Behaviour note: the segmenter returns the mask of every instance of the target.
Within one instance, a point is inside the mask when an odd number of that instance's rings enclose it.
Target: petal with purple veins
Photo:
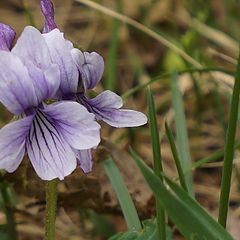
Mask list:
[[[98,53],[94,52],[88,53],[90,52],[82,52],[76,48],[72,50],[72,54],[74,61],[77,66],[80,73],[81,79],[85,90],[92,89],[96,86],[101,79],[104,71],[104,61],[103,59]]]
[[[60,75],[61,81],[59,90],[58,95],[60,97],[64,97],[73,93],[76,93],[78,84],[79,73],[77,68],[73,61],[72,54],[71,56],[71,51],[73,48],[73,44],[69,41],[64,38],[63,33],[61,33],[58,29],[54,29],[54,30],[48,33],[43,35],[48,46],[52,60],[52,62],[58,65],[60,70]]]
[[[88,112],[87,109],[78,103],[69,101],[61,102],[49,105],[43,110],[47,115],[51,115],[59,129],[64,137],[65,140],[69,143],[71,147],[78,150],[82,150],[89,149],[95,147],[99,144],[100,140],[100,126],[95,120],[94,114]]]
[[[51,180],[55,178],[62,180],[71,173],[75,169],[77,165],[76,157],[71,147],[65,139],[60,130],[58,126],[51,116],[39,110],[36,115],[33,121],[29,134],[27,138],[27,149],[30,160],[37,174],[41,179],[46,180]]]
[[[135,127],[143,125],[147,123],[147,117],[142,113],[137,111],[125,109],[120,109],[121,106],[122,108],[122,102],[121,97],[114,93],[110,91],[104,91],[96,97],[92,99],[87,99],[85,96],[85,104],[88,110],[93,113],[95,114],[97,120],[101,120],[114,127],[120,128],[121,127]]]
[[[40,0],[40,2],[41,10],[45,18],[45,25],[44,23],[43,33],[47,33],[51,31],[56,28],[57,28],[56,24],[54,20],[54,7],[52,1],[48,0]]]
[[[60,74],[59,67],[55,64],[52,63],[52,61],[49,50],[44,38],[40,32],[36,28],[28,26],[24,30],[12,51],[13,54],[17,55],[28,69],[30,77],[31,77],[36,91],[37,97],[39,102],[41,102],[47,98],[53,97],[58,89],[60,84]]]
[[[9,26],[2,23],[0,23],[0,50],[10,51],[11,48],[15,37],[16,36],[16,32]]]
[[[23,64],[19,58],[11,53],[6,51],[2,51],[0,55],[0,101],[5,105],[8,110],[17,115],[22,113],[25,110],[29,108],[38,106],[39,102],[37,101],[36,94],[33,84],[32,80],[29,75],[27,68]]]
[[[0,169],[3,169],[9,172],[13,172],[17,169],[21,162],[24,156],[25,152],[25,148],[26,136],[27,136],[30,129],[33,117],[34,116],[29,116],[22,119],[12,122],[8,124],[0,130]]]
[[[92,157],[91,149],[87,149],[89,150],[79,150],[75,152],[78,164],[79,164],[84,173],[88,173],[92,171],[93,162]]]
[[[118,128],[129,127],[136,127],[141,126],[147,123],[147,116],[142,113],[137,111],[126,109],[101,109],[96,115],[98,119],[103,121],[110,125],[111,126]]]

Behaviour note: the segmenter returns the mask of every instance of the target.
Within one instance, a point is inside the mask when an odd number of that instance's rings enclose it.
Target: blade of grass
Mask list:
[[[117,58],[118,53],[119,43],[119,31],[121,24],[122,23],[118,20],[114,19],[112,23],[112,32],[111,37],[109,50],[108,55],[108,59],[106,68],[107,72],[106,85],[105,83],[106,89],[108,89],[114,91],[116,88],[116,68],[117,62],[118,56]],[[121,12],[122,7],[122,3],[121,0],[117,0],[117,11],[120,12]]]
[[[176,135],[177,140],[177,144],[179,148],[179,153],[181,165],[184,172],[191,168],[192,165],[190,155],[189,144],[188,140],[186,122],[183,103],[182,95],[181,94],[178,83],[178,76],[179,75],[175,74],[172,77],[172,100],[175,117]],[[190,195],[194,196],[193,189],[192,174],[193,173],[189,172],[188,173],[184,175],[185,181],[186,182],[188,191]]]
[[[152,93],[150,88],[147,89],[148,110],[149,122],[150,126],[151,138],[153,155],[154,165],[154,171],[157,176],[162,180],[162,173],[163,171],[161,153],[159,137],[159,132],[158,128],[156,115],[155,106]],[[157,224],[157,226],[159,235],[159,239],[164,240],[166,239],[166,231],[165,214],[164,209],[162,209],[158,201],[156,199]]]
[[[176,145],[175,146],[174,138],[172,132],[169,128],[167,123],[165,123],[166,134],[169,142],[170,144],[171,149],[172,153],[175,163],[178,172],[180,183],[183,189],[187,192],[188,192],[188,190],[184,175],[183,171],[179,157]]]
[[[116,165],[113,160],[110,158],[106,160],[103,163],[104,168],[111,182],[113,188],[116,194],[120,204],[125,219],[129,230],[134,230],[138,231],[142,229],[141,225],[136,209],[129,193],[120,173]]]
[[[200,205],[187,194],[184,190],[168,179],[166,179],[170,187],[175,194],[168,190],[161,181],[141,159],[133,150],[130,150],[133,157],[153,192],[155,196],[159,201],[166,211],[172,221],[177,226],[179,230],[186,238],[190,240],[194,239],[209,240],[233,240],[233,239],[226,230],[211,217]]]
[[[240,55],[239,55],[237,68],[236,73],[235,80],[232,97],[230,110],[228,127],[226,137],[226,142],[224,152],[224,162],[222,178],[221,185],[220,204],[219,209],[219,216],[218,220],[221,225],[225,227],[226,227],[226,225],[228,209],[229,198],[231,183],[232,170],[234,153],[234,147],[236,131],[238,118],[239,99],[240,89]]]
[[[163,79],[169,78],[172,76],[172,72],[168,72],[156,77],[145,83],[137,85],[137,86],[130,89],[124,93],[121,97],[124,99],[125,99],[131,96],[137,92],[150,85],[153,83]],[[203,69],[197,68],[192,68],[183,70],[178,72],[178,74],[179,76],[183,74],[190,73],[196,73],[194,72],[203,73],[207,73],[215,71],[225,73],[230,75],[234,75],[234,73],[233,72],[223,68],[215,67],[208,67],[206,68],[201,68]]]
[[[166,46],[172,50],[192,65],[196,67],[200,68],[203,66],[184,51],[184,50],[180,48],[170,41],[164,37],[160,35],[148,27],[138,22],[131,18],[119,13],[114,11],[95,2],[88,0],[74,0],[77,2],[81,3],[112,17],[121,21],[143,32],[149,36],[150,36],[159,42]]]

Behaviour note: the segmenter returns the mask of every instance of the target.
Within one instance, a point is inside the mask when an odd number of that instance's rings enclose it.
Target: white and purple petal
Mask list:
[[[96,115],[97,118],[105,122],[111,126],[118,128],[131,127],[136,127],[141,126],[147,123],[147,117],[142,113],[141,112],[127,109],[101,109]]]
[[[52,61],[49,50],[44,38],[40,32],[34,27],[28,26],[24,30],[13,49],[12,48],[12,53],[16,55],[21,59],[24,64],[28,69],[29,74],[32,79],[35,89],[35,90],[39,103],[46,99],[54,96],[59,87],[60,83],[60,71],[57,65],[52,63]]]
[[[88,53],[90,52],[83,52],[83,53],[78,49],[74,48],[71,52],[72,52],[72,56],[76,65],[77,66],[80,73],[81,78],[83,86],[85,91],[91,89],[93,89],[98,83],[101,79],[104,71],[104,61],[103,59],[98,53],[94,52]]]
[[[75,151],[76,156],[79,167],[80,166],[84,173],[88,173],[92,171],[93,162],[92,158],[92,154],[91,149],[87,149],[89,150],[81,150]]]
[[[0,131],[0,169],[3,169],[9,172],[13,172],[17,169],[21,162],[24,156],[25,152],[25,148],[26,138],[29,132],[31,125],[33,117],[34,116],[29,116],[24,118],[10,123],[3,127]]]
[[[29,108],[36,107],[38,106],[38,102],[36,96],[35,88],[34,88],[32,80],[29,75],[27,68],[23,64],[19,58],[11,53],[12,52],[2,51],[0,55],[0,102],[2,102],[9,111],[16,115],[20,114]]]
[[[89,99],[84,96],[80,96],[79,98],[80,102],[86,106],[89,111],[90,112],[94,113],[97,120],[101,120],[114,127],[120,128],[123,127],[135,127],[143,125],[147,123],[147,117],[142,113],[137,111],[126,109],[120,109],[122,106],[122,99],[116,94],[108,90],[103,92],[96,97],[92,99]]]
[[[53,3],[49,0],[40,0],[40,2],[41,10],[45,18],[45,22],[43,30],[43,33],[47,33],[51,31],[56,28],[57,28],[56,24],[54,20],[54,10]]]
[[[88,112],[86,108],[78,103],[69,101],[65,101],[63,102],[55,103],[47,106],[43,111],[46,115],[50,115],[55,122],[57,127],[64,137],[65,140],[69,143],[72,148],[79,150],[84,150],[89,149],[95,147],[99,144],[100,140],[100,126],[95,120],[94,114]]]
[[[11,48],[15,37],[16,36],[16,32],[9,26],[2,23],[0,23],[0,50],[9,51],[10,51]]]
[[[73,44],[69,41],[64,38],[63,33],[61,33],[58,29],[54,29],[54,30],[48,33],[42,35],[44,37],[50,52],[52,62],[58,65],[60,70],[60,75],[61,81],[59,89],[57,93],[58,97],[67,97],[68,95],[75,94],[77,91],[78,84],[79,72],[74,62],[71,53],[72,48],[73,50]]]
[[[31,129],[27,138],[27,149],[29,158],[37,174],[41,179],[46,180],[51,180],[55,178],[62,180],[71,173],[75,169],[77,165],[76,157],[71,147],[65,139],[54,120],[51,116],[39,110],[36,115],[34,119],[32,124]]]

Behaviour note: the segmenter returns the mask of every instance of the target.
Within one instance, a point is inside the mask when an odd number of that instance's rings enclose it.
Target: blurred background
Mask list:
[[[178,119],[174,118],[173,104],[174,94],[171,82],[171,75],[179,71],[178,85],[183,98],[188,134],[189,157],[193,163],[223,149],[227,123],[227,119],[238,50],[240,0],[234,0],[181,0],[100,0],[95,2],[100,4],[102,12],[77,1],[69,0],[55,0],[56,23],[67,39],[71,40],[76,46],[85,51],[95,51],[102,55],[105,61],[105,71],[101,84],[94,90],[99,93],[104,89],[111,89],[124,97],[124,106],[147,113],[146,88],[141,86],[152,80],[156,80],[151,85],[155,100],[162,145],[162,156],[164,164],[164,172],[171,177],[177,176],[169,145],[164,134],[164,121],[168,122],[174,132]],[[117,199],[101,163],[110,153],[118,166],[136,206],[141,220],[153,218],[155,211],[155,205],[153,197],[142,176],[128,152],[130,144],[140,154],[147,164],[152,165],[152,151],[148,126],[131,129],[114,129],[102,124],[102,143],[94,153],[94,168],[92,174],[84,175],[79,168],[63,182],[59,183],[59,195],[57,223],[57,240],[85,240],[89,239],[104,240],[116,233],[127,229]],[[35,174],[26,158],[19,169],[14,174],[5,174],[0,180],[2,197],[0,199],[0,239],[10,239],[6,234],[6,219],[11,223],[14,214],[17,224],[18,239],[25,240],[42,239],[44,234],[44,219],[45,213],[44,184]],[[213,162],[204,164],[193,171],[196,198],[213,216],[217,217],[222,161],[222,155],[218,154]],[[33,25],[41,30],[44,21],[39,9],[38,0],[0,0],[0,21],[13,27],[19,36],[26,25]],[[228,228],[236,239],[240,239],[239,231],[240,225],[240,164],[239,154],[237,151],[234,163],[233,182],[230,201],[229,224]],[[0,110],[0,127],[4,126],[13,117],[1,105]],[[173,239],[182,239],[175,229]],[[105,14],[108,9],[115,11],[109,15]],[[136,86],[140,87],[135,91],[128,91]],[[122,13],[120,21],[116,12]],[[205,71],[196,71],[203,67]],[[8,198],[4,198],[6,191]]]

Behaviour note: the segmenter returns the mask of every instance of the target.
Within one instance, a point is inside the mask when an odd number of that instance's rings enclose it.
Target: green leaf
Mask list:
[[[240,52],[239,54],[238,61],[235,79],[231,101],[231,104],[229,116],[227,132],[226,137],[226,141],[224,151],[224,163],[221,184],[220,202],[219,211],[219,219],[218,217],[219,223],[220,223],[225,227],[226,227],[227,217],[228,211],[229,199],[231,184],[231,179],[233,166],[234,150],[235,141],[237,128],[239,104],[240,92]]]
[[[139,232],[135,231],[131,231],[124,233],[119,233],[116,235],[112,236],[109,240],[159,240],[157,229],[156,221],[154,220],[145,220],[143,223],[143,229],[140,231]],[[166,237],[167,240],[173,240],[172,232],[170,228],[167,228]]]
[[[175,74],[172,77],[172,97],[173,107],[175,115],[176,135],[177,140],[177,144],[179,148],[179,153],[181,164],[184,173],[185,172],[186,173],[184,177],[187,185],[188,191],[192,196],[194,195],[193,190],[192,176],[191,171],[187,171],[191,168],[192,164],[191,162],[189,146],[187,132],[186,122],[183,103],[182,95],[181,94],[178,83],[178,76],[179,75]]]
[[[132,155],[153,192],[155,196],[161,204],[167,213],[169,217],[175,224],[179,230],[187,239],[191,240],[195,239],[204,240],[233,240],[233,239],[226,230],[211,217],[207,212],[180,187],[168,179],[166,178],[168,184],[172,191],[169,190],[162,182],[152,171],[140,158],[132,149],[131,151]]]
[[[113,188],[116,194],[120,204],[123,214],[128,226],[129,230],[135,230],[137,231],[141,229],[141,223],[138,217],[138,215],[135,207],[127,188],[119,171],[116,165],[113,160],[110,158],[106,160],[103,163],[104,168],[111,182]]]

